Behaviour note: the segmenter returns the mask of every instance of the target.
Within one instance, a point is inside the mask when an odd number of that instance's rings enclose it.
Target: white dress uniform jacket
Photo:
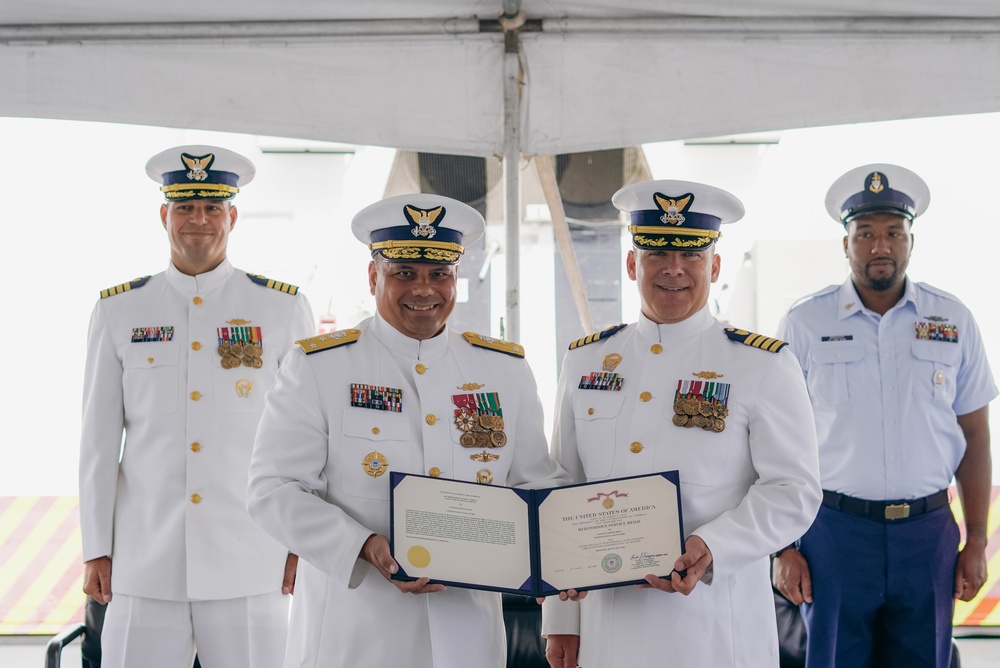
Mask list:
[[[578,603],[548,599],[543,607],[543,632],[581,635],[579,663],[587,668],[649,667],[662,665],[759,668],[778,665],[776,626],[769,574],[769,554],[798,538],[810,525],[820,504],[814,419],[797,359],[786,350],[773,353],[731,340],[706,308],[681,323],[660,326],[644,317],[621,331],[567,353],[558,385],[553,447],[557,460],[580,482],[679,469],[685,538],[697,533],[713,553],[712,570],[689,596],[631,587],[597,590]],[[728,383],[728,416],[721,432],[675,426],[673,406],[680,381]],[[581,378],[600,371],[608,355],[621,355],[616,371],[623,380],[619,391],[580,389]]]
[[[542,487],[563,485],[568,478],[549,456],[535,380],[525,360],[473,345],[450,329],[429,340],[408,339],[377,315],[359,324],[356,342],[307,355],[296,346],[283,363],[260,424],[250,474],[248,508],[253,519],[305,561],[300,561],[285,666],[330,668],[405,665],[411,668],[502,668],[505,664],[505,637],[499,594],[456,588],[426,595],[404,595],[358,555],[365,541],[373,532],[389,536],[389,474],[371,476],[365,458],[376,451],[385,457],[386,469],[476,482],[478,471],[489,469],[495,485]],[[460,445],[453,395],[496,392],[508,442],[490,451],[500,459],[485,463],[470,458],[483,450]],[[401,390],[400,411],[352,406],[352,383]]]
[[[310,307],[303,294],[291,295],[253,283],[248,275],[225,261],[214,270],[194,277],[181,273],[172,265],[140,286],[98,301],[91,318],[85,379],[80,470],[81,521],[84,561],[108,555],[112,558],[112,591],[117,594],[174,601],[227,599],[280,591],[287,550],[254,524],[244,509],[247,474],[256,426],[280,360],[297,339],[316,332]],[[262,366],[225,369],[218,351],[218,329],[242,327],[260,328]],[[164,328],[173,328],[170,340],[162,340]]]

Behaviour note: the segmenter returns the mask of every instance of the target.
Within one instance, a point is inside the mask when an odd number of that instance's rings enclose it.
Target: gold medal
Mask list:
[[[682,415],[680,416],[686,415],[683,406],[682,402],[679,400],[673,404],[673,409],[676,415]]]
[[[672,420],[674,425],[679,426],[685,426],[689,419],[689,417],[685,414],[675,414]]]
[[[703,427],[708,424],[708,420],[705,416],[699,415],[695,415],[690,420],[689,424],[696,427]]]
[[[710,416],[706,417],[707,423],[701,427],[706,431],[714,431],[715,418]]]
[[[490,434],[491,447],[504,447],[507,442],[507,438],[505,432],[501,431],[495,431]]]
[[[224,357],[228,355],[231,347],[229,343],[223,343],[218,346],[217,351],[219,355]]]
[[[253,368],[262,368],[263,364],[263,361],[261,357],[255,357],[253,358],[253,362],[252,364]]]
[[[254,358],[250,356],[244,355],[241,360],[242,365],[248,367],[252,367],[253,365]]]
[[[605,509],[609,509],[613,508],[614,504],[614,500],[610,496],[606,496],[602,501],[602,505]]]
[[[251,343],[244,346],[244,354],[253,357],[257,358],[261,357],[262,353],[262,349],[259,345]]]
[[[493,415],[479,415],[478,418],[479,425],[482,429],[489,430],[493,429]]]
[[[729,412],[727,407],[722,404],[716,404],[714,407],[714,416],[721,419],[728,417]]]
[[[460,438],[460,442],[462,446],[467,448],[476,447],[476,443],[473,432],[464,432]]]
[[[230,352],[233,356],[240,357],[243,355],[243,345],[239,343],[231,344]]]
[[[711,405],[707,403],[699,403],[698,411],[700,415],[707,417],[712,417],[714,412]]]
[[[364,458],[362,463],[366,473],[373,477],[377,477],[383,474],[387,468],[387,461],[384,455],[374,450]]]
[[[716,432],[722,432],[725,428],[725,423],[724,419],[720,418],[716,418],[713,423],[712,429]]]
[[[504,430],[504,422],[503,417],[498,415],[494,415],[492,420],[493,424],[492,429],[495,430]]]
[[[490,434],[486,432],[472,432],[475,445],[474,447],[483,448],[493,447],[490,437]]]
[[[492,484],[493,480],[493,476],[492,472],[488,469],[483,468],[477,472],[477,483],[484,484]]]

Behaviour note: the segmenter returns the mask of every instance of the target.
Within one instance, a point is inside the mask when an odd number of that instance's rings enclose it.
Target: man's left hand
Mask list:
[[[294,594],[295,583],[297,570],[298,556],[295,554],[289,553],[286,560],[282,585],[282,593],[285,595]]]
[[[674,571],[667,580],[653,575],[646,575],[647,584],[636,585],[639,588],[654,588],[667,592],[678,592],[685,595],[689,595],[707,571],[713,560],[711,552],[703,540],[694,534],[685,541],[685,553],[674,563]],[[686,575],[682,578],[679,571],[686,570]]]
[[[970,537],[967,541],[965,546],[958,555],[954,585],[954,598],[964,601],[970,601],[975,597],[987,579],[986,553],[986,540],[978,537]]]

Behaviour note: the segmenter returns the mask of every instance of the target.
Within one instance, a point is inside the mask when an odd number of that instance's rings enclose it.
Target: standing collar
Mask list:
[[[400,332],[376,312],[372,319],[369,331],[395,355],[406,359],[431,360],[441,357],[448,351],[449,330],[447,326],[440,334],[430,339],[423,340],[413,339]]]
[[[211,291],[223,285],[232,275],[235,270],[227,257],[215,268],[205,273],[193,276],[182,273],[170,261],[166,273],[169,284],[183,294],[188,295],[203,294]]]
[[[715,318],[711,315],[708,304],[688,318],[680,322],[671,324],[657,324],[640,312],[638,323],[639,336],[644,340],[652,340],[660,342],[671,342],[690,337],[702,331],[715,322]]]

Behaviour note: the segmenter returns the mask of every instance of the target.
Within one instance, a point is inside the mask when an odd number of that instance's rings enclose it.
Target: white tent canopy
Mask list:
[[[0,0],[0,115],[106,121],[221,130],[483,156],[502,155],[513,126],[504,123],[504,49],[517,54],[518,116],[514,138],[522,155],[566,153],[656,141],[841,123],[1000,110],[1000,4],[992,0],[622,0],[558,0],[302,1],[243,0],[208,3],[192,0],[152,4],[121,0]],[[507,34],[499,18],[505,4],[521,7],[525,23]]]

